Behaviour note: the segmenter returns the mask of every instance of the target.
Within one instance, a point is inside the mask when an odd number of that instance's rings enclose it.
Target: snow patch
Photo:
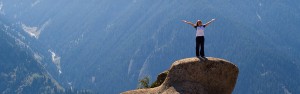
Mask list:
[[[148,68],[150,59],[152,58],[154,54],[152,52],[146,59],[142,66],[141,70],[138,72],[140,72],[139,75],[139,79],[149,74],[147,74],[148,70],[147,72]]]
[[[56,66],[59,72],[60,75],[62,73],[61,68],[61,63],[60,65],[61,61],[60,63],[61,56],[60,58],[56,53],[49,49],[48,51],[50,52],[52,57],[52,61]]]
[[[72,82],[68,82],[69,88],[70,86],[71,91],[73,91]]]
[[[281,87],[283,88],[284,92],[284,94],[292,94],[286,87],[286,86]]]
[[[136,50],[133,56],[130,60],[130,62],[128,68],[128,76],[132,70],[132,66],[134,62],[134,59],[132,59],[136,56],[137,56],[141,49],[140,48]]]
[[[128,75],[129,75],[131,71],[132,65],[134,61],[135,60],[131,59],[128,67]]]
[[[261,76],[265,76],[271,73],[268,71],[260,74]]]
[[[38,53],[34,53],[34,58],[37,62],[41,64],[42,59],[43,59]]]
[[[71,87],[72,83],[73,82],[68,82],[68,86],[69,84]]]
[[[39,36],[40,35],[40,31],[37,30],[37,27],[33,27],[27,26],[24,24],[22,24],[22,29],[26,32],[31,36],[36,38],[37,40]]]
[[[40,3],[40,0],[37,0],[31,4],[31,7],[33,7],[39,3]]]
[[[92,83],[95,83],[96,77],[94,76],[93,75],[91,81],[92,79]]]
[[[3,6],[3,2],[0,2],[0,11],[1,11]]]
[[[0,14],[5,15],[3,8],[3,2],[0,2]]]
[[[259,20],[261,21],[262,19],[260,15],[256,12],[256,14]]]
[[[38,39],[42,31],[50,24],[51,20],[49,20],[45,22],[40,28],[38,27],[32,27],[27,25],[23,23],[20,25],[22,25],[22,29],[32,37],[36,38],[37,39]]]

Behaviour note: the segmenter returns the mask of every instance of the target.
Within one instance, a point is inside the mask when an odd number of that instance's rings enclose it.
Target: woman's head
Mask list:
[[[196,25],[197,26],[201,26],[202,25],[202,21],[201,20],[197,20]]]

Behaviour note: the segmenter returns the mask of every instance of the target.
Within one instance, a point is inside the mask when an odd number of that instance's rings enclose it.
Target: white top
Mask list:
[[[204,36],[204,33],[205,25],[201,25],[203,26],[195,26],[196,30],[196,36]]]

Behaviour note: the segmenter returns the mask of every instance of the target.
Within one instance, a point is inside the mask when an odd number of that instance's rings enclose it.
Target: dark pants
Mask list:
[[[199,46],[201,46],[201,50],[200,53],[201,57],[204,57],[205,56],[204,51],[204,40],[205,42],[204,36],[197,36],[196,39],[196,56],[199,57],[199,48],[200,50]]]

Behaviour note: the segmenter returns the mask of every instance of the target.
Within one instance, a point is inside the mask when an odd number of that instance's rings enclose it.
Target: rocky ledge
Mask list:
[[[208,60],[203,60],[196,58],[188,58],[179,60],[173,63],[171,67],[168,72],[164,72],[164,73],[168,73],[166,77],[164,79],[163,83],[157,87],[153,88],[141,89],[124,92],[121,94],[230,94],[233,92],[238,76],[239,70],[237,66],[230,62],[223,59],[209,57]],[[158,80],[162,79],[159,75]]]

